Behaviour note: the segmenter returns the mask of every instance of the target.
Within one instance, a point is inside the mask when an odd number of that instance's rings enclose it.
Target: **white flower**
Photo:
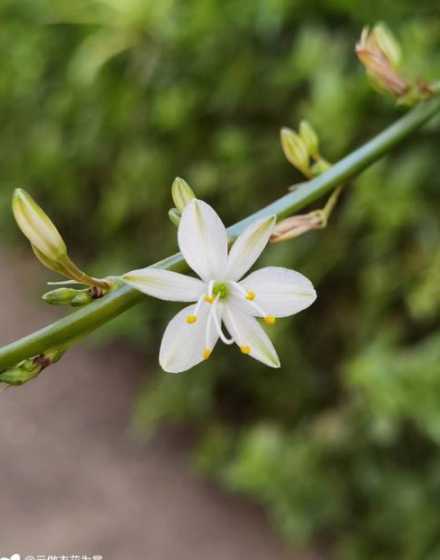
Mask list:
[[[178,244],[185,260],[201,279],[153,267],[132,271],[123,276],[124,281],[144,293],[167,301],[194,302],[178,313],[169,323],[162,338],[159,360],[161,366],[166,372],[177,373],[187,370],[209,357],[219,337],[226,344],[236,343],[242,352],[276,369],[280,364],[278,356],[269,338],[255,317],[263,318],[267,325],[273,325],[277,317],[285,317],[296,313],[311,305],[316,298],[316,293],[311,282],[300,273],[280,267],[265,267],[239,281],[255,262],[265,247],[271,235],[275,222],[274,216],[253,223],[239,236],[228,253],[228,243],[226,229],[216,212],[205,202],[195,199],[184,208],[178,230]],[[222,330],[223,322],[229,335]]]

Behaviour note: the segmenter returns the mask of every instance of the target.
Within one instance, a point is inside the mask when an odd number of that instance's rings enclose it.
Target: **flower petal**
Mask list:
[[[228,259],[228,267],[226,277],[231,280],[238,280],[248,271],[258,258],[266,246],[273,230],[276,219],[274,215],[270,217],[260,220],[252,224],[237,238],[230,251]]]
[[[227,236],[225,227],[217,214],[209,205],[202,201],[195,199],[184,208],[178,230],[178,243],[181,251],[188,265],[204,280],[222,280],[225,274],[227,262]]]
[[[268,336],[255,318],[244,312],[232,304],[228,303],[224,305],[223,320],[230,334],[240,348],[242,352],[247,353],[255,359],[271,367],[276,368],[280,367],[280,362],[276,351],[271,341]]]
[[[140,291],[146,294],[163,300],[184,302],[197,301],[206,289],[206,284],[199,279],[174,272],[162,269],[151,267],[132,271],[123,275],[122,278],[125,282]]]
[[[195,305],[188,306],[183,309],[171,320],[166,329],[162,339],[159,357],[159,362],[161,366],[166,372],[173,373],[180,373],[196,365],[205,359],[204,350],[207,348],[212,351],[218,339],[217,333],[213,324],[211,326],[208,338],[206,336],[209,313],[211,305],[205,302],[201,307],[195,323],[189,324],[186,320],[189,315],[193,315],[196,307]]]
[[[276,317],[283,317],[295,314],[311,305],[315,300],[317,296],[316,292],[310,280],[298,272],[280,267],[266,267],[252,273],[241,281],[240,285],[248,291],[252,291],[255,295],[254,301],[258,306],[264,310],[266,315],[272,315]],[[254,316],[262,316],[262,314],[255,310]]]

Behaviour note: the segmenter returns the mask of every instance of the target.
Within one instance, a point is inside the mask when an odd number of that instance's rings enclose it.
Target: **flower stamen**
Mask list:
[[[186,322],[189,324],[193,324],[197,322],[199,312],[202,304],[205,300],[206,295],[202,295],[198,300],[194,310],[194,314],[189,314],[186,318]]]
[[[245,298],[254,309],[262,316],[265,323],[271,326],[275,324],[276,320],[275,316],[267,314],[264,309],[258,304],[254,300],[256,297],[256,293],[251,290],[245,290],[238,282],[234,282],[232,283]]]
[[[208,297],[212,298],[213,296],[213,290],[215,281],[211,280],[208,285]]]
[[[208,319],[207,334],[208,337],[208,329],[210,325],[210,319],[212,318],[219,337],[225,344],[230,345],[234,343],[234,341],[232,338],[228,338],[223,332],[221,326],[217,313],[217,307],[218,301],[220,296],[218,294],[215,299],[214,303],[210,311],[210,315]]]
[[[212,353],[212,349],[208,347],[205,347],[203,351],[203,357],[206,361],[209,358]]]
[[[250,354],[251,350],[251,347],[248,345],[244,345],[240,346],[240,351],[244,354]]]

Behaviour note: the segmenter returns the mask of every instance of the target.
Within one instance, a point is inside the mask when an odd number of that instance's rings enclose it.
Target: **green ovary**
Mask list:
[[[219,296],[219,299],[223,299],[227,298],[229,291],[227,284],[223,283],[216,283],[213,288],[213,293],[214,297]]]

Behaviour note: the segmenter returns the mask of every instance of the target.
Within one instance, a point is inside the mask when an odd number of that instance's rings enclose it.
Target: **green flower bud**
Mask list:
[[[184,179],[178,177],[173,181],[171,192],[173,201],[178,212],[182,212],[186,205],[194,199],[195,195],[192,189]]]
[[[52,364],[57,363],[65,353],[66,349],[64,348],[55,348],[45,352],[44,357],[48,362],[45,367]]]
[[[311,168],[311,172],[314,177],[318,176],[327,171],[331,166],[331,164],[325,160],[321,158],[319,158],[317,162],[313,164]]]
[[[12,208],[15,219],[22,232],[27,238],[35,249],[42,255],[44,259],[50,263],[55,263],[67,256],[67,249],[63,239],[54,224],[42,209],[24,189],[15,189],[12,201]]]
[[[310,124],[306,120],[301,120],[299,128],[299,134],[305,145],[307,149],[310,156],[317,156],[319,152],[319,141],[318,137],[316,133]]]
[[[3,384],[15,386],[21,385],[31,380],[39,375],[43,369],[57,362],[65,352],[65,348],[56,348],[47,351],[43,354],[24,360],[15,366],[4,371],[0,372],[0,391],[4,388]]]
[[[5,371],[0,374],[0,382],[15,386],[21,385],[25,383],[34,377],[34,375],[30,374],[24,370],[20,368],[12,368],[14,369],[9,369]]]
[[[178,226],[180,222],[180,219],[181,215],[176,208],[172,208],[168,211],[168,215],[171,222],[176,226]]]
[[[0,373],[0,383],[5,383],[9,385],[18,386],[23,384],[29,381],[34,378],[40,373],[42,368],[40,364],[35,363],[34,360],[26,360],[13,368],[8,369]]]
[[[93,301],[93,297],[88,291],[84,292],[80,292],[70,301],[70,305],[74,307],[80,307],[88,304],[92,302]]]
[[[282,148],[286,157],[291,164],[307,176],[309,167],[309,155],[306,144],[298,134],[292,130],[284,127],[281,131],[281,140]]]
[[[79,291],[75,289],[62,287],[48,292],[43,295],[42,298],[46,303],[53,305],[70,305],[72,301],[79,293],[83,293],[83,291]]]
[[[44,266],[53,271],[84,285],[97,286],[105,290],[109,290],[110,284],[108,280],[94,278],[83,272],[68,256],[66,244],[54,224],[42,209],[24,189],[16,189],[13,194],[12,203],[13,214],[20,229],[30,242],[35,255]]]

